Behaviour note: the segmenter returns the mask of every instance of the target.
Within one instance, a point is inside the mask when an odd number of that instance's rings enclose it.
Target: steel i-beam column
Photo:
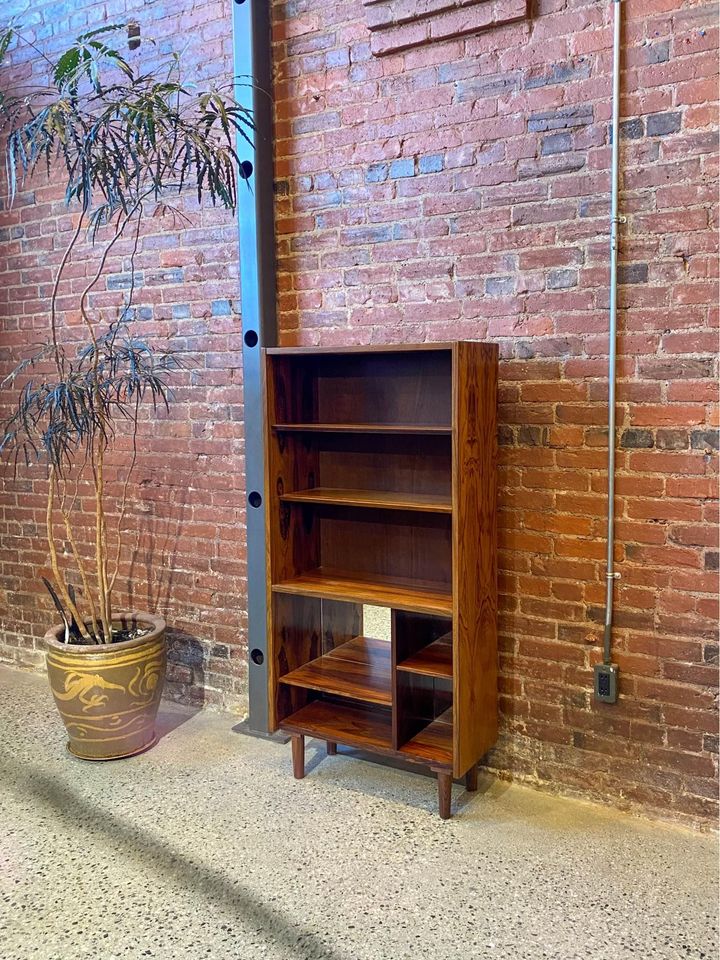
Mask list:
[[[238,154],[242,159],[242,173],[248,183],[239,182],[238,203],[241,295],[247,528],[247,568],[250,730],[268,732],[266,623],[268,602],[265,572],[264,436],[263,432],[261,348],[277,344],[274,228],[273,221],[273,177],[271,40],[269,4],[266,0],[233,0],[232,19],[236,100],[251,111],[255,127],[252,146],[238,136]]]

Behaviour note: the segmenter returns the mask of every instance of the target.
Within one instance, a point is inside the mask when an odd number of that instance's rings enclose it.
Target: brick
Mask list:
[[[618,283],[622,285],[648,283],[649,264],[645,263],[633,263],[631,264],[620,264],[618,268]]]
[[[587,125],[593,122],[593,108],[591,104],[575,107],[566,107],[555,110],[531,112],[528,118],[527,124],[529,132],[543,132],[560,129],[564,129]]]
[[[441,172],[444,168],[444,159],[442,154],[434,154],[422,156],[418,159],[418,170],[420,174],[425,174]]]
[[[578,271],[574,270],[563,269],[550,271],[547,278],[547,288],[553,290],[562,290],[577,286],[578,282]]]
[[[679,131],[681,126],[682,116],[681,112],[667,112],[663,113],[652,114],[647,117],[646,126],[648,136],[665,136]]]
[[[391,179],[410,177],[414,176],[415,170],[413,158],[404,158],[393,161],[389,167],[389,175]]]
[[[570,151],[574,145],[570,133],[558,133],[551,134],[543,138],[541,144],[541,155],[545,156]]]
[[[648,430],[631,429],[623,431],[620,442],[621,447],[629,449],[650,448],[654,447],[654,438],[652,432]]]
[[[499,297],[511,296],[514,292],[515,286],[515,278],[511,276],[505,277],[488,277],[485,281],[485,291],[488,296]]]
[[[716,430],[693,430],[690,435],[691,443],[691,448],[699,450],[719,450],[720,431]]]

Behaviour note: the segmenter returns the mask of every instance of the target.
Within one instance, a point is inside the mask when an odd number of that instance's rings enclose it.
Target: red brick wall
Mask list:
[[[192,370],[180,378],[172,413],[142,423],[139,462],[130,493],[126,558],[115,608],[129,604],[163,613],[172,627],[169,678],[171,695],[207,703],[243,703],[246,684],[246,585],[243,432],[237,232],[234,215],[220,210],[196,210],[191,203],[184,205],[191,222],[186,228],[173,227],[171,219],[151,219],[143,230],[136,267],[143,280],[136,294],[138,334],[171,339],[191,360]],[[74,36],[101,23],[106,15],[111,22],[133,16],[141,22],[143,35],[158,42],[156,48],[144,42],[135,56],[145,67],[171,48],[185,50],[184,65],[190,79],[227,79],[233,74],[229,0],[141,3],[130,0],[38,4],[25,15],[26,3],[9,4],[45,52],[56,53]],[[0,363],[3,373],[45,335],[51,274],[74,225],[57,189],[39,175],[13,210],[0,215]],[[5,473],[0,502],[0,659],[40,665],[40,638],[54,617],[39,576],[48,570],[44,520],[45,479],[42,469],[32,469],[15,484]],[[110,263],[109,278],[90,299],[95,310],[120,304],[128,277],[129,240]],[[80,291],[96,268],[82,249],[71,263],[72,286],[64,290],[70,338],[82,335],[73,313]],[[14,57],[16,77],[25,81],[42,74],[43,62],[26,52]],[[128,438],[121,438],[121,450],[128,451]],[[84,539],[91,543],[91,531],[86,525]],[[120,490],[117,483],[109,489],[111,497]],[[133,589],[124,589],[130,575]]]
[[[604,580],[609,151],[611,4],[538,0],[528,20],[375,57],[361,0],[285,0],[274,4],[274,56],[276,64],[279,298],[283,342],[324,344],[469,338],[497,340],[501,348],[501,632],[502,738],[489,763],[502,774],[672,816],[710,818],[716,793],[717,541],[713,516],[716,460],[715,162],[717,30],[714,7],[673,0],[625,1],[622,211],[620,331],[617,624],[614,659],[621,665],[621,703],[597,706],[591,696],[591,667],[600,657]],[[203,211],[196,227],[179,235],[158,223],[142,248],[148,329],[182,336],[199,367],[182,391],[172,421],[154,426],[140,466],[132,516],[146,549],[168,557],[150,572],[142,550],[133,568],[145,598],[154,584],[159,606],[181,633],[174,649],[175,692],[233,704],[244,689],[244,598],[242,428],[237,315],[225,313],[237,292],[234,226],[227,216]],[[2,493],[2,623],[8,656],[30,660],[50,611],[35,582],[44,562],[41,516],[43,483],[38,472]],[[6,255],[0,265],[3,342],[18,350],[29,326],[43,328],[46,279],[21,273],[41,269],[57,252],[56,223],[67,230],[67,215],[41,186],[23,207],[3,216]],[[229,71],[229,3],[209,0],[190,5],[168,0],[138,9],[146,32],[163,39],[190,31],[190,58],[219,73]],[[99,2],[54,27],[66,37],[103,8]]]
[[[592,665],[601,658],[605,534],[610,73],[612,56],[612,5],[569,0],[537,0],[528,20],[376,57],[360,0],[277,0],[275,10],[279,289],[283,343],[321,344],[474,338],[496,340],[501,348],[500,618],[502,737],[490,765],[509,776],[679,815],[712,817],[717,785],[717,529],[715,521],[717,435],[715,221],[717,25],[715,7],[676,0],[626,0],[624,14],[622,227],[620,287],[617,623],[614,658],[621,668],[619,705],[597,705],[592,698]],[[409,43],[419,39],[411,22],[402,27]],[[386,0],[384,6],[405,13],[403,0]]]

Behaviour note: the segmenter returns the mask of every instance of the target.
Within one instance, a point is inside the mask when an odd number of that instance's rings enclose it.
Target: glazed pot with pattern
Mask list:
[[[77,757],[90,760],[105,760],[132,756],[152,746],[156,740],[155,723],[164,681],[167,656],[165,634],[166,624],[162,618],[143,612],[127,612],[113,616],[113,628],[125,630],[146,629],[143,636],[110,644],[86,645],[63,643],[65,628],[61,625],[51,628],[45,636],[47,669],[52,693],[68,734],[68,749]]]

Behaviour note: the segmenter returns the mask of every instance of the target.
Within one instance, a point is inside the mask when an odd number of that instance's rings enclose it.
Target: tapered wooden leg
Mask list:
[[[438,772],[438,799],[439,815],[441,819],[446,820],[451,817],[451,797],[452,777],[450,773]]]
[[[477,790],[478,786],[478,768],[476,763],[466,772],[465,778],[466,790],[469,792],[473,792]]]
[[[333,756],[337,754],[337,743],[330,741],[326,741],[326,751],[328,756]]]
[[[305,774],[304,763],[304,735],[293,735],[291,739],[293,767],[293,772],[295,779],[303,779]]]

